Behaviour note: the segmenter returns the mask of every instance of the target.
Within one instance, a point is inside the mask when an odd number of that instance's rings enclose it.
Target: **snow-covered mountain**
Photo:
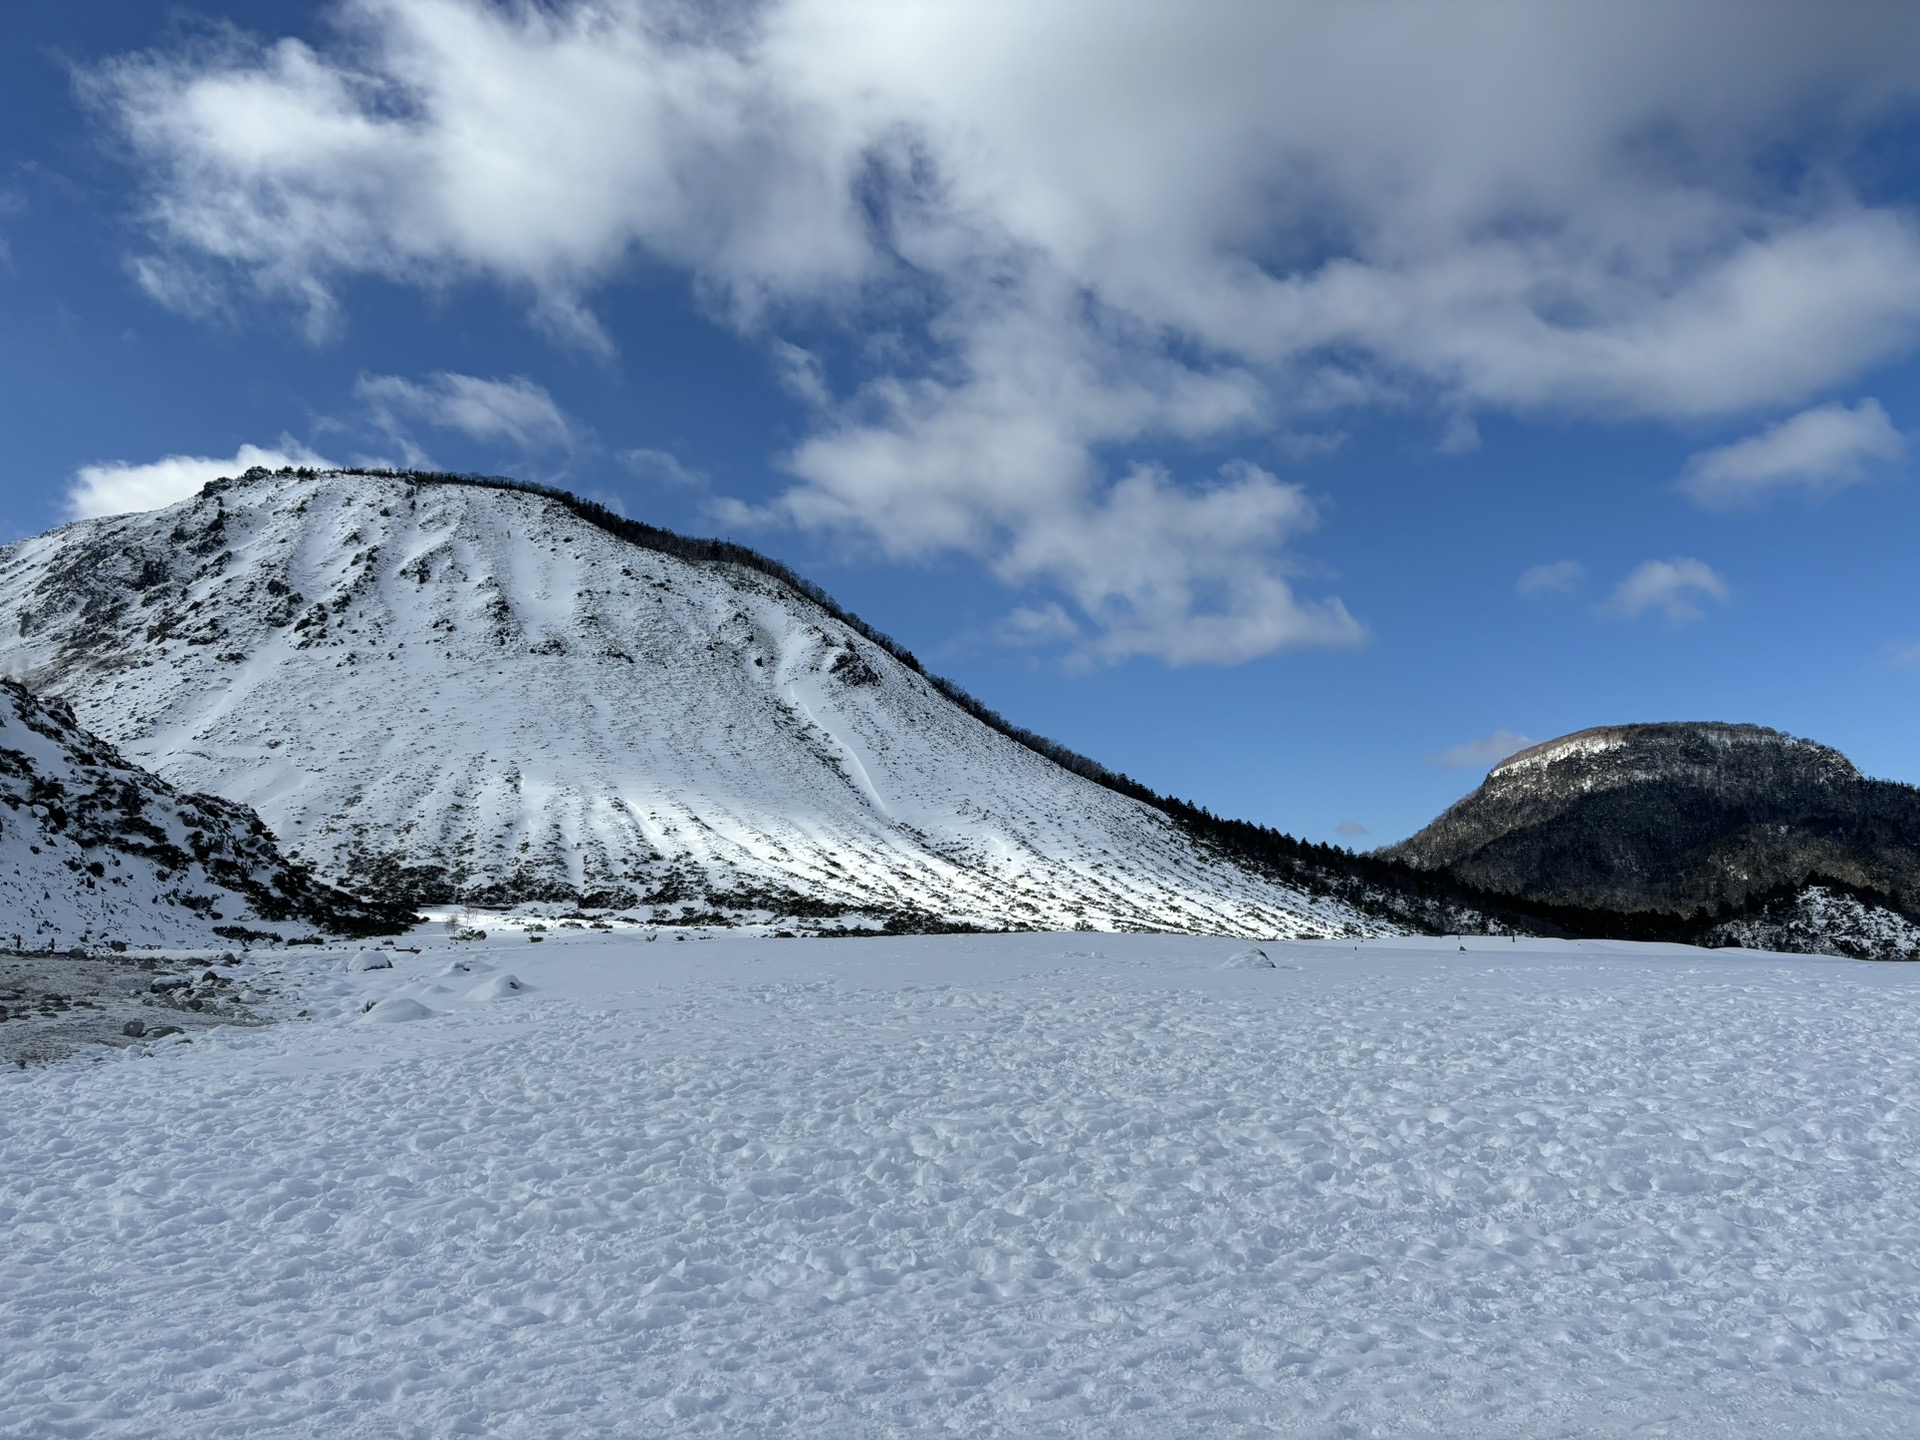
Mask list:
[[[619,522],[571,498],[425,476],[254,471],[159,512],[80,522],[0,550],[0,667],[70,701],[83,720],[171,781],[252,806],[291,851],[341,883],[414,901],[636,908],[650,917],[863,915],[881,922],[1321,935],[1392,929],[1352,906],[1307,895],[1219,852],[1159,810],[1080,776],[984,723],[809,587],[766,568],[703,556],[698,544]]]
[[[273,935],[290,923],[297,934],[316,927],[337,933],[366,934],[402,928],[408,917],[359,902],[319,883],[302,867],[288,863],[259,819],[243,807],[211,795],[183,793],[136,766],[80,726],[67,706],[38,700],[16,682],[0,680],[0,946],[15,949],[57,949],[115,941],[138,945],[179,946],[218,943],[247,931]]]

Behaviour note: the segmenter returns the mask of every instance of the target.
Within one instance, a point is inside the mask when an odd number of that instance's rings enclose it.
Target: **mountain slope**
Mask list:
[[[1810,949],[1824,936],[1843,952],[1913,949],[1912,917],[1920,917],[1920,788],[1864,778],[1844,756],[1829,747],[1753,725],[1666,723],[1593,728],[1530,748],[1495,766],[1482,786],[1414,836],[1383,853],[1422,868],[1443,870],[1469,884],[1539,904],[1683,915],[1740,911],[1721,938]]]
[[[637,545],[546,494],[407,476],[253,471],[161,512],[82,522],[0,550],[0,665],[70,699],[87,722],[169,778],[252,806],[290,849],[330,877],[422,902],[554,903],[643,909],[653,916],[862,914],[907,925],[934,923],[1328,934],[1382,929],[1355,907],[1306,895],[1218,852],[1160,811],[1070,771],[981,722],[871,633],[779,573]]]
[[[403,929],[407,914],[367,905],[316,882],[304,868],[289,864],[255,814],[217,796],[182,793],[137,767],[79,725],[70,710],[57,702],[41,702],[14,681],[0,681],[0,945],[15,949],[57,949],[112,941],[159,946],[203,945],[265,923],[285,923],[355,935]]]

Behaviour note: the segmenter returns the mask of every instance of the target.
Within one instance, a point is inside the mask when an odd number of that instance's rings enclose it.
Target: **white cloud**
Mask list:
[[[392,375],[362,375],[356,385],[355,396],[367,405],[373,423],[407,452],[410,463],[427,463],[425,454],[412,439],[411,428],[415,422],[459,433],[476,440],[508,443],[523,451],[572,448],[575,436],[572,423],[544,388],[521,376],[500,380],[439,371],[422,383]]]
[[[1428,757],[1429,763],[1439,768],[1472,769],[1488,769],[1509,757],[1540,742],[1533,738],[1514,732],[1498,730],[1489,735],[1459,744]]]
[[[1641,564],[1622,581],[1599,611],[1620,619],[1634,619],[1652,610],[1661,611],[1672,624],[1679,625],[1703,618],[1699,600],[1710,599],[1724,603],[1731,597],[1725,579],[1699,559],[1680,557],[1669,560],[1653,560]]]
[[[1578,560],[1564,560],[1534,565],[1522,573],[1516,585],[1516,593],[1525,598],[1575,591],[1584,582],[1586,574],[1585,567]]]
[[[290,466],[328,468],[332,463],[285,436],[275,449],[243,444],[232,459],[177,455],[146,463],[107,462],[84,466],[77,471],[66,498],[68,516],[75,519],[153,510],[192,496],[213,479],[236,476],[256,466],[274,469]]]
[[[1782,491],[1798,489],[1819,494],[1866,480],[1873,465],[1900,459],[1907,445],[1878,401],[1869,397],[1851,408],[1837,402],[1803,411],[1748,438],[1693,456],[1680,482],[1683,492],[1707,508],[1727,508],[1760,502]]]
[[[1350,837],[1362,836],[1370,833],[1368,827],[1356,821],[1349,819],[1344,819],[1335,828],[1337,834]]]
[[[816,427],[791,456],[797,483],[776,513],[863,531],[895,555],[968,549],[1013,579],[1059,584],[1096,624],[1118,623],[1106,652],[1231,657],[1353,633],[1330,609],[1305,610],[1280,580],[1281,560],[1240,546],[1226,611],[1111,602],[1138,585],[1093,557],[1037,562],[1075,515],[1163,522],[1198,546],[1223,501],[1166,475],[1143,505],[1120,446],[1194,443],[1226,454],[1376,405],[1427,405],[1447,421],[1443,449],[1471,447],[1473,413],[1546,411],[1657,418],[1716,416],[1796,402],[1913,348],[1920,333],[1920,229],[1906,210],[1863,202],[1845,184],[1849,141],[1915,95],[1920,9],[1808,7],[1790,0],[1701,0],[1686,6],[1168,6],[1153,0],[1066,0],[1041,6],[783,0],[747,7],[595,0],[504,6],[477,0],[347,0],[342,40],[325,50],[294,41],[125,60],[95,72],[90,88],[148,165],[150,248],[136,271],[161,301],[190,309],[222,304],[238,289],[292,301],[316,335],[336,325],[340,283],[366,273],[431,288],[480,277],[518,294],[548,332],[606,351],[591,296],[642,257],[685,270],[717,316],[767,337],[782,382],[808,402]],[[872,340],[836,398],[815,355],[770,338],[775,327],[837,326]],[[1809,134],[1810,181],[1769,159]]]

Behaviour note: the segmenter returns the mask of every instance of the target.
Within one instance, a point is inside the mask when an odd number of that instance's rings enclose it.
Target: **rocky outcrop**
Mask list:
[[[369,903],[318,881],[306,867],[288,860],[252,810],[216,796],[182,792],[134,764],[81,726],[64,703],[40,700],[14,681],[0,681],[0,948],[35,950],[119,946],[190,946],[322,931],[359,936],[403,929],[412,919],[406,909]]]

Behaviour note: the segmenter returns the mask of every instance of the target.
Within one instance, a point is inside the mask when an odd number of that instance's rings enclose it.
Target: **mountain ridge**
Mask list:
[[[415,473],[284,471],[223,479],[168,510],[74,524],[0,550],[0,659],[68,697],[104,731],[159,769],[254,804],[290,846],[332,876],[422,901],[630,906],[658,915],[866,913],[880,923],[1205,928],[1244,933],[1368,933],[1381,923],[1341,900],[1298,891],[1194,838],[1186,825],[1121,792],[1145,788],[957,701],[896,643],[832,605],[784,567],[724,542],[691,541],[520,482]]]

